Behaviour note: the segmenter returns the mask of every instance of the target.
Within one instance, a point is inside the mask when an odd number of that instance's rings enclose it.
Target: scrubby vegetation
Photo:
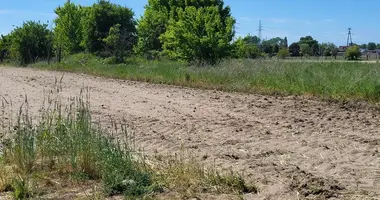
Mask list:
[[[320,55],[333,60],[337,58],[338,49],[333,43],[320,43],[314,38],[310,36],[301,37],[299,41],[292,43],[289,47],[287,38],[277,37],[263,41],[256,36],[249,35],[235,38],[235,20],[231,14],[231,8],[221,0],[188,1],[148,0],[144,14],[140,20],[135,20],[133,12],[130,8],[114,4],[106,0],[100,0],[90,6],[82,6],[69,1],[55,9],[56,16],[54,29],[50,29],[48,25],[37,22],[27,22],[0,39],[0,61],[30,65],[50,69],[80,72],[109,77],[214,89],[233,91],[293,94],[310,94],[324,97],[340,99],[352,98],[374,100],[378,98],[378,86],[376,68],[377,64],[367,64],[334,62],[328,63],[323,62],[305,63],[290,58],[319,58]],[[351,46],[346,52],[345,57],[350,60],[360,59],[359,46]],[[374,44],[368,45],[373,48]]]
[[[155,61],[147,61],[143,59],[129,59],[126,64],[110,65],[104,60],[88,54],[78,54],[64,59],[62,63],[57,63],[49,65],[46,63],[38,63],[32,66],[44,69],[57,70],[85,73],[97,76],[105,76],[105,77],[174,85],[239,92],[256,92],[268,94],[299,95],[310,95],[324,98],[341,100],[356,99],[371,101],[377,101],[380,97],[380,69],[378,63],[372,63],[328,61],[324,62],[291,60],[248,60],[244,59],[238,60],[227,60],[218,64],[217,66],[207,66],[203,67],[193,66],[189,66],[185,63],[167,60]]]
[[[42,109],[39,117],[29,112],[27,98],[20,109],[14,122],[6,106],[11,102],[4,99],[2,103],[2,141],[0,145],[0,192],[11,192],[15,199],[35,198],[54,193],[66,188],[75,187],[80,184],[89,183],[99,185],[99,189],[88,195],[97,195],[103,198],[107,196],[123,195],[127,198],[148,197],[159,195],[162,191],[179,193],[185,196],[189,196],[208,191],[208,192],[239,195],[245,193],[257,192],[257,188],[247,183],[240,175],[233,173],[222,173],[212,168],[204,168],[195,158],[190,162],[186,161],[189,157],[181,159],[175,158],[168,158],[166,162],[147,164],[146,158],[134,149],[133,141],[134,135],[129,133],[125,124],[113,123],[113,130],[120,130],[111,132],[102,128],[100,124],[94,124],[89,111],[88,92],[84,91],[76,98],[72,98],[72,103],[65,105],[54,92],[50,92]],[[59,86],[54,90],[59,92]],[[119,139],[113,139],[117,135]]]

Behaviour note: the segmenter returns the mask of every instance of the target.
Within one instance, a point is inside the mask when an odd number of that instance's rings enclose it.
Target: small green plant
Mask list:
[[[27,180],[23,179],[22,177],[18,177],[18,178],[13,179],[13,183],[12,185],[13,191],[13,195],[15,199],[20,200],[22,199],[26,199],[32,196],[31,193]]]
[[[186,73],[185,75],[185,79],[188,83],[191,79],[191,77],[189,73]]]

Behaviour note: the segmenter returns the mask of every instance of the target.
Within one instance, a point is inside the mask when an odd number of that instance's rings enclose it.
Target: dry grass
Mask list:
[[[14,123],[10,113],[3,108],[3,133],[6,132],[6,137],[2,137],[0,163],[0,193],[9,191],[15,199],[46,197],[74,193],[68,198],[81,197],[79,198],[101,199],[108,196],[121,195],[128,199],[143,198],[153,198],[159,193],[165,191],[178,193],[184,196],[191,196],[197,193],[216,193],[239,194],[257,192],[257,188],[246,183],[240,175],[233,173],[220,173],[216,170],[211,168],[205,169],[197,161],[180,158],[174,158],[167,162],[154,165],[162,167],[150,167],[139,153],[133,149],[133,140],[127,131],[125,125],[113,123],[123,138],[119,140],[111,139],[111,134],[99,126],[94,125],[91,118],[89,100],[89,92],[85,90],[69,105],[64,105],[56,94],[60,92],[60,87],[56,87],[46,98],[46,104],[42,107],[39,119],[34,119],[29,111],[27,97],[24,104],[18,111],[17,118]],[[91,185],[99,185],[99,187],[84,194],[83,191],[70,191],[70,188],[82,187],[88,185],[83,189],[91,189]]]

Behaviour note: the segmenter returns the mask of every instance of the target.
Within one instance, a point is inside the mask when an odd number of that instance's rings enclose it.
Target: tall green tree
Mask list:
[[[365,49],[367,49],[367,44],[364,44],[360,45],[360,48]]]
[[[201,7],[199,8],[192,6],[187,6],[185,9],[181,8],[177,8],[178,20],[171,18],[166,32],[161,37],[161,42],[163,43],[163,47],[168,56],[172,58],[193,62],[192,61],[215,63],[221,59],[229,56],[231,51],[231,47],[230,43],[234,36],[235,31],[234,30],[235,19],[231,17],[227,17],[226,18],[226,14],[220,13],[220,9],[216,6]],[[230,16],[230,13],[227,13],[227,16]]]
[[[376,47],[376,43],[372,42],[369,42],[367,46],[368,50],[375,50],[377,46]]]
[[[310,46],[309,48],[309,45],[305,43],[301,43],[300,46],[300,51],[301,51],[303,56],[308,56],[312,55],[312,50]]]
[[[318,41],[316,40],[311,36],[307,36],[305,37],[301,37],[299,41],[299,44],[306,44],[311,48],[313,44],[318,44]]]
[[[144,14],[138,24],[138,37],[139,35],[138,43],[136,47],[136,51],[140,53],[151,51],[160,51],[163,49],[163,45],[162,40],[158,39],[167,31],[170,19],[176,21],[180,20],[180,16],[179,10],[184,10],[188,7],[203,8],[213,6],[217,7],[220,15],[222,23],[226,22],[227,18],[231,18],[230,9],[227,5],[225,8],[223,0],[148,0],[148,4],[145,6],[145,10]],[[225,26],[227,24],[222,24]]]
[[[295,42],[296,43],[292,43],[289,47],[289,52],[292,57],[295,57],[300,56],[300,51],[301,51],[299,43]]]
[[[337,48],[337,46],[335,44],[331,43],[322,43],[320,46],[321,51],[321,55],[326,56],[332,56],[333,50]]]
[[[250,35],[249,34],[242,39],[246,44],[253,45],[259,45],[261,41],[259,37]]]
[[[5,58],[6,60],[9,54],[11,44],[9,35],[1,35],[0,40],[0,63],[4,62]]]
[[[126,56],[130,54],[132,49],[130,48],[125,48],[130,44],[134,42],[130,41],[136,39],[132,37],[129,37],[127,33],[121,29],[121,24],[117,24],[110,28],[110,30],[108,36],[103,40],[107,46],[108,49],[115,58],[116,59],[116,63],[120,63],[124,61],[124,56]]]
[[[51,35],[51,31],[47,27],[49,26],[46,24],[42,24],[39,22],[32,21],[28,21],[23,23],[22,27],[18,27],[13,30],[10,35],[11,43],[10,50],[10,54],[15,60],[20,60],[22,65],[25,65],[36,62],[39,59],[46,59],[51,53],[52,48],[51,47],[52,41]]]
[[[79,52],[83,50],[81,47],[81,43],[83,39],[82,28],[82,22],[81,24],[83,14],[81,6],[76,5],[69,0],[67,0],[65,4],[55,9],[55,14],[56,12],[57,18],[53,21],[55,22],[54,35],[54,41],[55,45],[62,48],[64,54],[73,54]]]
[[[244,40],[248,37],[241,38],[240,36],[233,44],[233,55],[231,55],[235,58],[249,58],[254,59],[258,57],[260,53],[258,48],[257,45],[251,43],[251,41]]]
[[[353,46],[352,46],[347,49],[345,53],[346,57],[350,60],[355,60],[359,59],[360,55],[361,57],[361,53],[359,47],[360,46],[355,46],[357,45]]]
[[[313,37],[309,36],[305,36],[307,37],[301,37],[299,43],[301,47],[301,49],[307,50],[307,52],[306,54],[311,56],[314,55],[318,55],[319,53],[319,45],[317,40],[313,39]],[[308,45],[309,48],[306,48],[306,46],[304,44]],[[310,47],[310,51],[309,49]]]
[[[288,46],[288,40],[286,36],[283,41],[283,43],[282,48],[286,48],[287,50]]]
[[[137,29],[138,37],[138,42],[135,51],[138,53],[144,53],[150,51],[162,51],[162,44],[159,38],[166,31],[166,27],[169,21],[169,17],[170,9],[169,0],[148,0],[148,4],[145,6],[145,10],[144,14],[141,19],[138,23]]]
[[[120,30],[125,33],[129,37],[137,38],[136,29],[136,22],[133,17],[134,15],[133,11],[129,8],[109,2],[108,0],[100,0],[90,7],[87,7],[84,11],[85,17],[83,21],[83,40],[82,44],[86,49],[88,51],[93,53],[105,51],[107,47],[104,40],[108,36],[110,28],[117,24],[120,24]],[[126,48],[131,49],[134,44],[129,44]],[[135,41],[134,39],[129,41]]]

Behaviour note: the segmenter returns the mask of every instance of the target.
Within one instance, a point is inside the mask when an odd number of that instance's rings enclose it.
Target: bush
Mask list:
[[[284,59],[288,57],[289,55],[289,50],[285,48],[283,48],[279,50],[278,55],[277,53],[278,58]]]
[[[227,13],[220,13],[219,7],[203,7],[197,8],[193,6],[188,6],[184,9],[180,8],[177,9],[178,19],[170,19],[167,27],[167,31],[161,36],[161,42],[163,42],[163,48],[170,58],[182,60],[189,62],[194,62],[214,64],[230,55],[231,49],[230,43],[234,35],[234,28],[235,20]]]
[[[14,29],[10,35],[11,43],[10,51],[11,57],[17,60],[21,61],[21,65],[27,65],[35,62],[39,59],[44,59],[49,57],[52,53],[52,37],[51,39],[52,34],[50,30],[47,28],[48,24],[42,24],[38,22],[30,21],[24,23],[21,27]]]
[[[256,45],[248,44],[242,38],[238,38],[233,44],[233,57],[236,58],[249,58],[254,59],[260,56],[260,52]]]
[[[358,58],[362,55],[361,54],[360,50],[358,46],[351,46],[353,47],[349,47],[346,51],[345,56],[350,60],[355,60],[360,59]]]

